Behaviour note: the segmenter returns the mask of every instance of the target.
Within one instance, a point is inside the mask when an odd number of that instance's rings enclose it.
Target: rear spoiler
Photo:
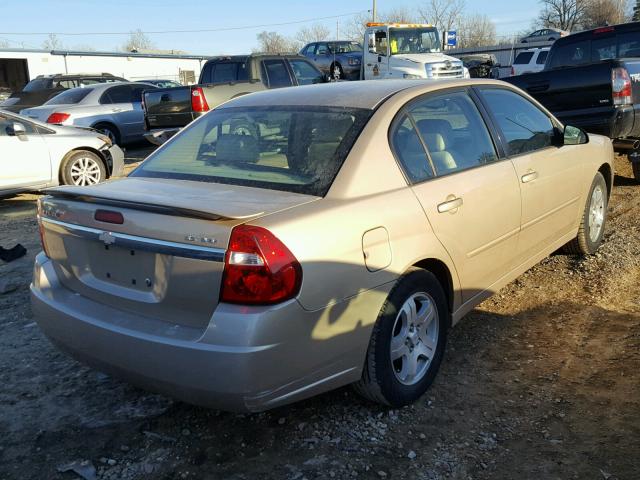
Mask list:
[[[76,194],[66,190],[45,190],[45,193],[49,196],[56,198],[115,207],[132,209],[165,215],[180,216],[216,221],[227,220],[236,220],[242,218],[225,216],[217,214],[179,207],[164,205],[126,201],[85,194]],[[262,212],[251,216],[246,218],[254,217],[262,214]]]

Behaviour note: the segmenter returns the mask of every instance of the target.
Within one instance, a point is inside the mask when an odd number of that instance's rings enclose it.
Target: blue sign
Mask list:
[[[447,31],[446,34],[446,45],[451,47],[455,47],[457,44],[457,32],[455,31]]]

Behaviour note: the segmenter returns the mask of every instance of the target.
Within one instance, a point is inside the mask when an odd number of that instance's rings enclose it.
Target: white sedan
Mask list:
[[[38,190],[42,188],[64,184],[85,186],[99,183],[110,177],[123,175],[124,166],[124,154],[117,145],[113,145],[108,137],[97,132],[86,129],[51,125],[28,119],[19,115],[0,110],[0,196],[7,196],[23,191]]]

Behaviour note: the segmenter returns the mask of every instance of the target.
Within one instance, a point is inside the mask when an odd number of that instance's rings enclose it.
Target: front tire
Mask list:
[[[631,164],[634,178],[636,182],[640,184],[640,162],[634,161],[632,161]]]
[[[67,156],[62,165],[61,170],[62,183],[66,185],[86,186],[90,185],[94,185],[103,181],[106,179],[106,168],[102,159],[94,153],[89,151],[82,150],[73,152]]]
[[[336,63],[331,65],[331,75],[334,80],[339,80],[344,79],[344,75],[343,70],[340,64]]]
[[[424,394],[435,378],[443,357],[449,323],[449,311],[444,291],[436,277],[430,272],[420,269],[413,269],[404,275],[389,295],[381,311],[373,329],[361,380],[354,385],[356,391],[369,400],[393,407],[399,407],[415,402]]]
[[[564,246],[565,252],[571,254],[590,255],[595,253],[598,249],[602,242],[606,222],[608,202],[608,193],[606,183],[602,174],[599,171],[595,176],[588,196],[587,201],[576,238]]]

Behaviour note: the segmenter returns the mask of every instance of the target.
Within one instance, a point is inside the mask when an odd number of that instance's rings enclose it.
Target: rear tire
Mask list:
[[[62,164],[61,171],[62,183],[66,185],[72,185],[81,186],[94,185],[103,181],[106,179],[106,168],[104,162],[99,156],[92,152],[84,150],[79,150],[69,154]]]
[[[108,137],[109,137],[113,144],[118,145],[120,144],[121,140],[120,132],[118,130],[114,125],[107,123],[98,123],[93,128]]]
[[[602,242],[606,223],[608,200],[608,193],[606,183],[602,174],[599,171],[595,176],[588,196],[587,201],[576,238],[564,246],[563,249],[568,254],[589,255],[594,254],[598,249]]]
[[[417,268],[411,270],[401,278],[389,295],[374,326],[361,379],[353,386],[357,392],[371,401],[394,407],[400,407],[414,402],[422,396],[432,383],[435,378],[443,357],[449,323],[449,313],[445,294],[437,278],[430,272]]]

